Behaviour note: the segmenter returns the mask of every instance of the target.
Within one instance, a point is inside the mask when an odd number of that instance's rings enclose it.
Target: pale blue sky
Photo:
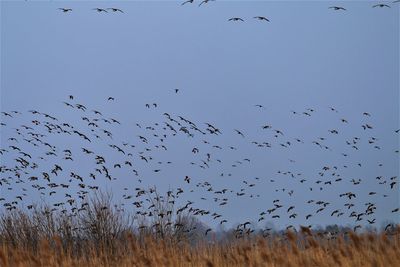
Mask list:
[[[331,202],[328,212],[312,219],[311,224],[351,223],[347,216],[332,219],[330,214],[336,207],[348,212],[343,206],[345,200],[337,198],[340,193],[358,190],[358,212],[362,211],[365,202],[374,200],[378,207],[376,217],[378,222],[400,219],[391,210],[399,206],[398,188],[388,191],[376,186],[375,176],[382,175],[387,179],[399,173],[399,155],[393,152],[399,148],[399,138],[393,131],[399,128],[399,5],[391,4],[392,8],[371,8],[377,2],[365,1],[342,2],[324,1],[252,1],[217,1],[198,7],[199,2],[182,6],[176,1],[79,1],[1,1],[1,111],[36,109],[62,117],[66,122],[80,117],[66,112],[61,102],[73,93],[77,100],[120,120],[124,124],[115,130],[120,141],[138,143],[136,121],[144,125],[162,121],[164,112],[189,118],[198,125],[209,122],[218,126],[224,135],[210,138],[216,144],[240,146],[238,151],[212,151],[225,162],[205,171],[188,164],[194,157],[190,151],[193,146],[201,146],[201,136],[190,140],[182,136],[169,142],[169,154],[154,153],[154,157],[174,161],[173,167],[163,167],[160,174],[144,171],[143,179],[147,185],[156,185],[163,190],[180,187],[191,188],[183,183],[183,176],[190,175],[194,183],[207,180],[218,188],[240,188],[244,179],[262,178],[253,191],[261,196],[257,199],[231,197],[228,205],[220,209],[212,200],[201,202],[199,198],[208,194],[198,189],[184,199],[195,199],[199,207],[214,209],[229,221],[228,225],[250,219],[256,221],[259,213],[271,207],[273,199],[280,198],[286,208],[294,203],[299,217],[291,222],[285,219],[273,221],[278,225],[306,223],[303,216],[316,210],[303,203],[309,199],[319,199]],[[312,185],[322,167],[347,164],[349,168],[340,172],[346,181],[322,192],[309,192],[308,186],[277,175],[277,170],[301,172]],[[260,129],[265,123],[285,132],[285,142],[299,136],[306,144],[285,150],[273,136]],[[133,188],[137,185],[122,172],[116,174],[121,182],[104,184],[117,192],[124,186]],[[365,143],[358,153],[348,149],[344,141],[358,135]],[[324,136],[334,152],[322,151],[310,142]],[[92,7],[115,7],[123,9],[125,13],[97,14]],[[260,150],[249,144],[253,140],[277,143],[273,148]],[[316,111],[311,118],[291,115],[290,110],[302,112],[313,107]],[[371,148],[366,141],[372,136],[379,138],[380,151]],[[251,164],[232,169],[231,162],[251,158]],[[292,197],[274,190],[283,187],[294,189],[295,193]],[[365,182],[355,190],[349,181],[361,177]],[[8,127],[2,131],[2,144],[6,143],[12,129]],[[388,198],[367,196],[370,191],[389,194]],[[360,126],[367,122],[374,126],[373,132],[366,132]],[[146,109],[143,104],[157,102],[159,107],[153,110]],[[327,8],[333,5],[345,6],[346,11],[335,11]],[[264,16],[270,19],[270,23],[254,20],[253,16]],[[230,17],[242,17],[246,22],[227,22]],[[245,141],[232,130],[240,129],[247,135]],[[86,168],[87,164],[75,161],[74,169]],[[232,178],[218,176],[221,171],[232,172]],[[72,13],[62,13],[58,7],[73,8]],[[327,131],[334,128],[340,131],[338,138]],[[105,151],[107,144],[99,144],[95,149]],[[265,110],[255,109],[254,104],[264,104]],[[117,100],[107,104],[106,98],[111,95]],[[350,152],[352,157],[342,158],[341,152]],[[349,126],[339,122],[342,117],[349,120]],[[180,94],[174,95],[173,88],[181,88]],[[335,107],[340,113],[330,112],[329,106]],[[366,111],[372,114],[370,119],[361,114]],[[9,163],[13,160],[4,158],[2,164]],[[62,140],[55,140],[62,146],[66,143]],[[363,163],[362,169],[355,166],[359,162]],[[378,162],[384,163],[384,167],[377,167]],[[271,185],[270,178],[278,181]]]

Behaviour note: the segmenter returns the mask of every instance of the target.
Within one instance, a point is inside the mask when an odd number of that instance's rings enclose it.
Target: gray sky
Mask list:
[[[121,121],[122,126],[113,126],[114,139],[90,144],[92,149],[105,153],[115,162],[123,159],[109,151],[108,143],[120,144],[125,141],[142,146],[137,135],[149,133],[134,126],[138,122],[144,126],[165,121],[164,112],[189,119],[204,129],[206,121],[218,127],[223,135],[189,138],[181,133],[167,142],[168,152],[151,151],[154,160],[173,161],[172,165],[161,164],[161,173],[152,173],[153,168],[138,159],[135,164],[141,171],[142,186],[155,185],[161,190],[180,187],[186,189],[181,201],[193,200],[198,207],[218,212],[228,220],[228,226],[247,220],[257,221],[259,213],[273,207],[272,200],[280,199],[283,206],[280,219],[265,218],[277,225],[299,224],[354,223],[348,216],[351,212],[343,204],[349,201],[338,195],[350,191],[357,192],[356,211],[363,212],[368,201],[377,204],[376,214],[365,218],[377,218],[378,225],[387,220],[399,220],[399,215],[390,211],[399,206],[398,184],[391,191],[389,185],[379,185],[375,177],[382,175],[386,180],[399,174],[399,154],[394,152],[399,146],[399,135],[393,132],[399,128],[399,4],[390,4],[392,8],[371,8],[377,2],[357,1],[349,2],[311,1],[274,2],[268,1],[215,1],[198,7],[199,2],[182,6],[176,1],[83,1],[1,1],[1,107],[2,111],[18,110],[24,113],[19,120],[30,122],[28,110],[37,109],[82,126],[80,112],[70,112],[62,103],[71,93],[77,101]],[[135,188],[139,183],[122,170],[113,173],[119,182],[97,181],[104,187],[113,189],[118,197],[123,187]],[[330,178],[317,176],[323,166],[344,166],[349,168],[337,170],[343,181],[324,186],[321,192],[315,182],[319,179],[326,181]],[[227,206],[221,207],[211,199],[216,195],[194,185],[205,181],[210,182],[215,190],[226,188],[232,189]],[[9,124],[2,128],[2,147],[7,147],[14,129],[21,124],[2,117]],[[310,199],[327,201],[331,203],[325,211],[308,221],[303,217],[318,210],[318,205],[305,203]],[[54,143],[61,147],[82,147],[81,140],[65,137],[54,137]],[[212,156],[212,167],[205,169],[190,165],[191,161],[198,163],[208,151]],[[80,158],[70,165],[76,170],[88,171],[94,167]],[[97,7],[104,8],[116,6],[126,13],[98,13],[91,9]],[[260,129],[265,123],[284,132],[284,137],[274,138],[272,130]],[[235,193],[244,188],[243,179],[257,185],[252,188],[246,187],[246,195],[238,198]],[[354,137],[361,138],[357,152],[345,143]],[[324,142],[331,150],[322,149],[311,143],[320,137],[327,138]],[[289,220],[286,208],[296,204],[297,219]],[[277,171],[299,173],[308,181],[278,174]],[[271,142],[272,148],[257,148],[251,141]],[[220,150],[202,144],[203,139],[225,148]],[[2,156],[2,165],[14,164],[13,157]],[[346,213],[338,218],[329,216],[336,208]],[[232,167],[235,161],[250,158],[251,162]],[[266,16],[271,22],[256,21],[253,16]],[[11,197],[11,191],[0,186],[2,195]],[[344,6],[346,11],[327,9],[333,5]],[[158,103],[158,108],[146,109],[145,103]],[[350,179],[363,179],[361,185],[353,186]],[[308,108],[316,109],[310,117],[302,114]],[[71,13],[62,13],[58,7],[73,8]],[[375,128],[365,131],[361,126],[367,122]],[[200,148],[202,156],[191,153],[193,147]],[[244,22],[227,21],[232,17],[242,17]],[[193,178],[188,186],[182,179],[187,175]],[[379,138],[376,144],[367,144],[371,137]],[[287,149],[279,145],[288,141],[293,144]],[[235,134],[234,129],[243,131],[245,138]],[[213,225],[213,220],[206,216],[203,221]],[[301,138],[305,144],[297,144],[294,138]],[[339,130],[339,135],[328,133],[332,129]],[[116,98],[112,103],[107,101],[108,95]],[[255,108],[254,104],[262,104],[266,109]],[[340,118],[348,119],[349,124],[341,123]],[[38,198],[33,196],[24,201],[31,202]],[[237,151],[229,150],[228,146],[238,147]],[[281,188],[286,188],[287,192],[275,192]],[[180,88],[178,95],[173,92],[174,88]],[[371,117],[364,116],[362,112],[369,112]],[[375,190],[378,195],[367,195]],[[250,198],[250,193],[261,197]],[[300,112],[295,116],[290,110]],[[287,194],[294,189],[293,196]],[[330,111],[333,106],[338,112]]]

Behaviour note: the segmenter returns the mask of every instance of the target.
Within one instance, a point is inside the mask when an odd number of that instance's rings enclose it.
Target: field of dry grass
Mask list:
[[[189,214],[180,213],[179,216],[154,216],[153,220],[143,217],[133,216],[113,205],[110,196],[100,195],[87,202],[84,209],[74,212],[58,212],[46,206],[35,206],[29,210],[19,209],[0,211],[0,267],[29,266],[182,266],[351,266],[400,266],[400,225],[390,224],[384,231],[378,232],[373,230],[356,233],[347,228],[316,230],[301,226],[297,231],[269,231],[256,230],[243,232],[236,229],[204,233],[204,225]],[[163,212],[164,207],[161,202],[157,202],[153,211]]]
[[[200,266],[360,266],[400,266],[400,226],[393,226],[380,233],[374,232],[355,233],[351,231],[342,231],[327,235],[323,232],[313,231],[304,226],[297,232],[271,232],[266,235],[261,232],[256,232],[239,236],[232,230],[218,236],[214,231],[207,236],[203,234],[193,234],[193,221],[181,217],[175,218],[173,222],[167,221],[148,222],[140,221],[141,227],[134,226],[131,220],[103,199],[99,202],[91,202],[86,209],[76,214],[53,213],[45,208],[36,208],[31,211],[16,210],[0,213],[0,267],[27,266]]]
[[[3,244],[0,250],[0,266],[11,266],[322,266],[400,266],[399,235],[388,236],[384,234],[359,234],[349,233],[347,237],[341,237],[331,240],[326,240],[304,234],[296,235],[288,232],[282,240],[275,239],[273,240],[256,237],[249,239],[244,239],[224,244],[198,244],[194,246],[183,243],[177,243],[149,238],[140,241],[131,235],[127,235],[122,241],[112,247],[97,246],[93,243],[89,244],[79,254],[73,253],[71,248],[63,247],[62,240],[56,237],[51,240],[42,240],[35,250]]]

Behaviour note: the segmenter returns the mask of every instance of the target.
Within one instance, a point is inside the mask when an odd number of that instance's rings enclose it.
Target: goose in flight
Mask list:
[[[92,10],[95,10],[99,13],[103,12],[107,13],[109,12],[105,9],[99,8],[95,8]]]
[[[211,1],[216,1],[214,0],[204,0],[199,4],[199,8],[202,4],[206,4]]]
[[[236,133],[240,135],[244,138],[244,134],[240,131],[236,129],[234,129]]]
[[[341,10],[345,11],[346,9],[342,7],[338,6],[332,6],[330,7],[329,8],[329,9],[340,10]]]
[[[189,176],[185,176],[184,181],[188,183],[190,183],[190,177]]]
[[[261,21],[265,21],[269,22],[271,21],[267,18],[263,16],[255,16],[254,18]]]
[[[240,21],[244,22],[245,21],[241,18],[237,17],[232,17],[234,18],[231,18],[227,21]]]
[[[113,12],[117,12],[124,13],[121,9],[115,8],[107,8],[107,10],[112,10]]]
[[[187,4],[188,3],[192,3],[195,1],[193,0],[186,0],[188,1],[184,1],[181,5],[181,6]]]
[[[60,10],[65,13],[70,12],[73,10],[70,8],[57,8]]]
[[[389,5],[385,4],[377,4],[372,7],[374,8],[378,7],[383,8],[384,7],[391,8]]]

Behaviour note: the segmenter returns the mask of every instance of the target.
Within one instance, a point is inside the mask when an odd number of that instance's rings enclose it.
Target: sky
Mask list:
[[[286,208],[294,204],[299,215],[295,220],[268,220],[279,226],[307,223],[303,217],[317,208],[304,203],[310,199],[330,201],[329,212],[314,217],[310,223],[320,225],[331,223],[348,224],[355,223],[347,216],[333,218],[329,215],[336,207],[347,213],[339,194],[353,190],[358,192],[356,203],[360,210],[370,200],[378,206],[375,216],[379,225],[390,220],[399,222],[399,215],[390,211],[400,205],[398,183],[393,191],[378,186],[375,177],[381,175],[387,178],[399,175],[399,154],[394,152],[399,146],[399,135],[393,132],[399,128],[399,5],[388,2],[392,8],[371,8],[375,1],[217,1],[198,6],[199,1],[181,6],[179,1],[1,1],[1,111],[17,110],[25,113],[20,120],[30,121],[28,110],[36,109],[81,125],[79,113],[69,112],[62,102],[73,94],[76,101],[108,114],[122,122],[120,126],[112,126],[115,136],[113,142],[126,141],[140,144],[137,135],[145,130],[136,128],[135,123],[148,125],[165,120],[164,112],[185,117],[203,127],[207,121],[221,129],[222,135],[209,137],[213,145],[241,147],[236,151],[225,149],[212,152],[212,156],[223,158],[223,163],[204,170],[187,163],[196,160],[190,149],[203,146],[201,136],[187,138],[184,134],[168,141],[168,153],[154,152],[154,157],[175,163],[168,168],[164,164],[160,173],[143,170],[143,185],[155,185],[161,190],[181,187],[187,190],[196,189],[181,201],[193,199],[199,207],[217,210],[231,225],[248,220],[257,221],[259,213],[273,207],[272,200],[279,198]],[[244,187],[243,179],[258,184],[253,188],[247,188],[246,197],[240,198],[233,193],[226,206],[220,207],[211,194],[193,186],[198,182],[210,181],[215,189],[232,188],[236,192]],[[323,166],[345,165],[350,166],[340,172],[345,181],[319,192],[309,190]],[[118,197],[123,187],[135,188],[138,182],[122,171],[115,173],[118,182],[101,181],[100,185],[113,191]],[[8,147],[15,123],[11,119],[1,130],[2,147]],[[97,151],[107,153],[113,162],[120,160],[119,155],[107,152],[108,140],[90,145]],[[271,133],[261,129],[266,123],[286,133],[284,139],[278,141]],[[304,184],[278,174],[278,170],[299,173],[308,181]],[[360,151],[353,151],[343,142],[357,136],[364,142]],[[53,141],[60,146],[82,147],[78,141],[56,137]],[[311,142],[325,136],[332,151],[323,151]],[[305,144],[285,149],[278,144],[296,138],[303,139]],[[271,149],[259,149],[250,143],[255,140],[275,143]],[[71,168],[85,170],[93,167],[82,159],[72,163]],[[125,13],[96,13],[95,8],[118,7]],[[378,138],[380,150],[371,148],[366,141],[372,136]],[[232,162],[250,158],[252,163],[231,169]],[[13,164],[13,157],[2,156],[1,165]],[[364,179],[360,187],[354,187],[349,181],[353,179]],[[364,123],[371,123],[375,128],[369,132],[362,129]],[[2,195],[12,198],[12,192],[0,186]],[[346,7],[346,11],[337,11],[327,8],[334,5]],[[192,185],[186,185],[182,179],[188,174],[192,178]],[[271,22],[257,21],[253,16],[266,16]],[[316,109],[310,117],[302,114],[308,108]],[[219,225],[209,218],[201,218],[209,225]],[[158,103],[158,108],[146,108],[145,103]],[[338,137],[329,133],[328,129],[339,129]],[[233,17],[242,17],[244,22],[227,21]],[[72,8],[72,12],[62,13],[60,7]],[[233,173],[230,177],[219,177],[220,172]],[[242,130],[246,139],[235,133],[234,129]],[[147,166],[144,162],[138,161],[138,169]],[[38,197],[32,196],[24,201],[34,202]],[[370,191],[378,191],[378,196],[368,196]],[[347,118],[349,125],[341,123],[340,118]],[[351,157],[345,158],[340,153],[350,153]],[[116,101],[106,101],[112,95]],[[287,192],[275,192],[284,187]],[[371,113],[371,117],[364,116],[363,112]],[[250,194],[261,196],[249,199]],[[286,193],[294,189],[292,197]],[[332,112],[329,107],[333,107],[339,112]],[[259,103],[266,108],[256,108]],[[177,95],[174,88],[181,89]],[[291,114],[292,109],[300,114]],[[201,197],[209,199],[202,202]]]

